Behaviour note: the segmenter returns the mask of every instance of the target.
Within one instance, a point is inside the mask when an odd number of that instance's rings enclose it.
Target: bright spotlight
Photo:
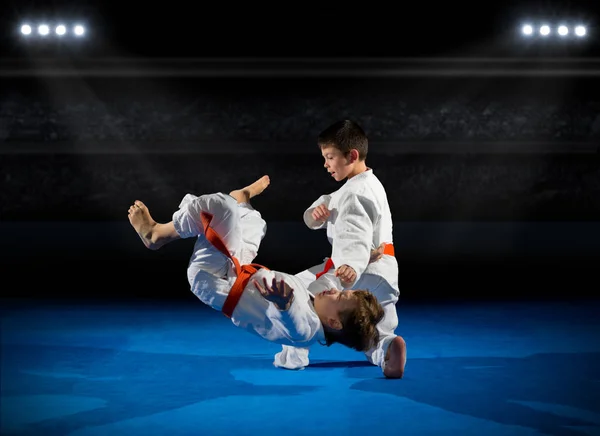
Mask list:
[[[21,33],[24,35],[30,35],[32,31],[31,25],[25,24],[21,26]]]
[[[81,25],[77,25],[74,27],[74,31],[75,35],[80,36],[81,36],[84,34],[85,30],[83,26]]]
[[[539,30],[541,35],[545,36],[549,35],[550,31],[550,27],[547,25],[542,25]]]
[[[580,25],[575,28],[575,34],[580,37],[585,36],[586,32],[586,28],[585,27]]]
[[[568,30],[567,26],[563,25],[562,25],[558,27],[558,34],[562,36],[566,36],[568,34]]]
[[[48,35],[49,33],[49,26],[47,25],[40,25],[38,28],[38,33],[43,36]]]
[[[522,27],[522,33],[525,35],[531,35],[533,32],[533,28],[531,25],[527,24]]]
[[[58,25],[55,30],[56,34],[59,35],[64,35],[66,32],[66,26],[62,25]]]

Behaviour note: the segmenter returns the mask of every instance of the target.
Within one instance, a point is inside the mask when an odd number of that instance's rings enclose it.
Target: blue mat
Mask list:
[[[368,434],[413,435],[600,435],[600,304],[592,302],[554,303],[531,302],[397,305],[400,322],[397,332],[406,338],[409,354],[405,377],[401,380],[384,380],[380,369],[367,363],[363,354],[338,346],[313,348],[309,367],[301,371],[280,370],[272,366],[273,355],[281,348],[234,327],[224,316],[196,302],[138,302],[93,304],[89,302],[37,304],[3,302],[1,376],[1,435],[269,435]]]

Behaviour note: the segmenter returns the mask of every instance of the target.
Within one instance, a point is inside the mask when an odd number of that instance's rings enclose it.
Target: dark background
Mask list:
[[[547,41],[542,43],[524,44],[517,31],[524,20],[561,20],[586,23],[592,36],[598,25],[598,6],[589,1],[563,1],[541,0],[472,2],[468,1],[441,2],[433,1],[404,2],[400,4],[373,1],[366,3],[328,2],[288,2],[282,5],[232,2],[206,2],[196,4],[175,0],[167,4],[142,6],[128,2],[85,0],[76,2],[64,0],[7,0],[2,6],[4,52],[12,57],[39,56],[53,57],[75,53],[80,58],[119,57],[151,58],[230,57],[364,57],[506,57],[523,56],[527,58],[551,55],[565,57],[597,56],[600,46],[597,38],[587,38],[585,43]],[[24,44],[18,37],[18,22],[31,17],[35,19],[80,19],[88,25],[90,38],[80,44],[68,43]]]
[[[134,199],[142,199],[158,221],[168,221],[185,193],[228,192],[268,173],[273,183],[254,203],[270,225],[257,262],[294,274],[330,254],[324,232],[311,232],[301,223],[302,212],[320,195],[340,187],[326,175],[315,139],[321,129],[346,116],[360,122],[370,138],[369,164],[386,187],[394,220],[394,242],[400,266],[401,299],[414,300],[582,298],[596,292],[597,263],[600,255],[600,156],[600,91],[596,60],[598,38],[594,35],[597,13],[584,3],[514,2],[469,6],[470,16],[464,14],[467,3],[403,5],[393,12],[387,7],[320,6],[316,9],[299,4],[265,10],[230,4],[203,6],[193,15],[185,3],[139,8],[108,3],[52,4],[8,2],[0,74],[0,263],[4,280],[2,296],[57,298],[192,298],[184,273],[194,241],[180,241],[153,253],[145,249],[127,222],[127,209]],[[22,43],[7,25],[35,10],[51,16],[69,8],[72,14],[89,14],[90,37],[76,43]],[[514,33],[522,15],[543,14],[550,19],[566,14],[591,24],[586,42],[524,45]],[[302,57],[320,58],[319,62],[298,61]]]

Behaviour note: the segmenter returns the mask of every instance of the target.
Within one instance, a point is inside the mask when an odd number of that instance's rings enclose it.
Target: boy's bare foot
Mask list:
[[[232,191],[229,195],[235,198],[239,203],[243,203],[247,202],[252,198],[260,194],[268,187],[270,183],[270,179],[268,175],[264,175],[253,183],[241,189]]]
[[[248,192],[250,197],[251,198],[262,193],[270,184],[270,179],[268,175],[263,176],[253,183],[243,189]]]
[[[157,224],[152,218],[146,205],[137,199],[132,206],[130,206],[128,213],[128,217],[131,224],[139,236],[146,247],[152,250],[155,250],[159,248],[152,240],[153,230]]]
[[[392,341],[388,347],[385,358],[386,364],[384,371],[385,378],[403,378],[407,357],[407,349],[405,340],[401,336],[397,336]]]

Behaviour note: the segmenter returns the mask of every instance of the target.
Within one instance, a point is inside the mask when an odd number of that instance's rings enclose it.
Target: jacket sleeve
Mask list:
[[[345,264],[353,268],[357,275],[356,282],[364,272],[368,265],[373,237],[373,229],[379,217],[379,213],[375,204],[372,200],[355,193],[350,192],[341,197],[338,206],[338,215],[336,219],[335,232],[333,239],[332,260],[336,268]]]
[[[272,320],[274,325],[278,325],[279,335],[284,337],[300,346],[304,343],[309,342],[322,328],[321,322],[316,313],[306,307],[300,302],[299,298],[295,297],[290,307],[286,310],[281,310],[273,304],[270,304],[267,310],[267,316]]]

